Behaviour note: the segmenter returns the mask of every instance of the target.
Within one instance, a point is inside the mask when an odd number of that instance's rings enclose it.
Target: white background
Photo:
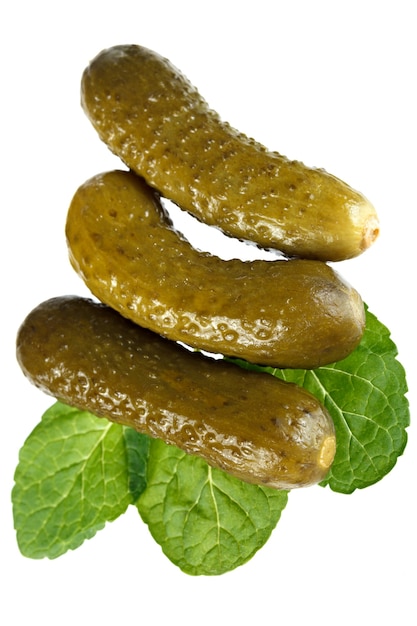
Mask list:
[[[54,560],[32,561],[21,556],[15,543],[10,496],[19,448],[51,402],[25,380],[15,361],[14,345],[17,328],[28,312],[45,298],[70,293],[88,293],[69,265],[64,234],[65,213],[75,189],[91,175],[120,165],[97,137],[79,105],[79,83],[84,66],[103,48],[120,43],[139,43],[166,56],[187,75],[213,107],[235,127],[289,157],[324,168],[361,190],[376,205],[381,221],[381,235],[375,246],[360,258],[338,265],[338,269],[360,292],[372,311],[389,327],[408,375],[410,404],[415,404],[416,358],[414,299],[416,239],[416,30],[413,1],[279,1],[233,2],[137,1],[29,2],[4,3],[0,19],[1,73],[2,284],[1,361],[2,402],[0,548],[1,585],[0,620],[9,626],[27,623],[47,625],[168,623],[181,624],[283,624],[287,625],[416,624],[416,438],[410,427],[408,447],[391,473],[374,487],[346,496],[316,487],[291,493],[287,509],[268,543],[248,564],[220,577],[190,577],[180,572],[162,554],[133,508],[75,551]],[[216,251],[228,256],[230,241],[222,241]]]

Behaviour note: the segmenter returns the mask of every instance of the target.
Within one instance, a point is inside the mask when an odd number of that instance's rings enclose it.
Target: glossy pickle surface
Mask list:
[[[20,327],[17,339],[17,357],[24,374],[40,389],[68,404],[131,427],[203,458],[211,465],[228,472],[245,481],[282,489],[308,486],[322,480],[330,467],[335,451],[335,434],[332,420],[327,411],[314,396],[296,385],[282,381],[268,374],[244,370],[235,364],[212,359],[184,348],[132,323],[107,306],[74,296],[62,296],[43,302],[29,314]]]
[[[358,293],[340,277],[336,271],[323,262],[311,260],[256,261],[226,260],[196,250],[176,232],[163,209],[157,193],[133,172],[113,171],[97,175],[85,182],[75,193],[68,212],[66,230],[71,263],[97,298],[133,321],[175,341],[181,341],[197,349],[244,359],[255,363],[280,367],[314,368],[343,359],[357,346],[363,334],[365,323],[364,306]]]
[[[359,255],[373,243],[379,232],[379,223],[375,209],[365,197],[341,180],[321,169],[311,168],[298,161],[292,161],[245,136],[220,119],[185,76],[168,60],[152,50],[136,45],[120,45],[104,50],[95,57],[84,71],[81,88],[82,106],[101,138],[115,154],[163,195],[208,224],[215,225],[231,236],[254,241],[265,248],[277,248],[287,255],[329,261],[339,261]]]

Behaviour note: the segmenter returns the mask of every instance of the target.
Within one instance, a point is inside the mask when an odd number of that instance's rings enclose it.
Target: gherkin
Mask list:
[[[196,349],[243,359],[254,363],[279,367],[314,368],[340,360],[349,354],[359,343],[365,327],[365,313],[360,295],[328,265],[320,261],[299,259],[272,261],[223,260],[216,256],[198,251],[177,233],[162,207],[157,193],[133,172],[113,171],[97,175],[85,182],[75,193],[67,214],[66,232],[71,262],[93,294],[99,299],[136,323],[175,341],[180,341]]]
[[[245,370],[236,364],[194,353],[179,345],[132,323],[105,305],[74,296],[62,296],[43,302],[30,313],[20,327],[17,339],[17,358],[24,373],[40,389],[67,404],[130,427],[174,445],[247,482],[283,489],[309,486],[324,479],[333,460],[335,451],[335,434],[333,422],[327,411],[315,397],[297,385],[280,380],[266,373]]]
[[[379,221],[374,207],[364,196],[341,180],[321,169],[307,167],[299,161],[292,161],[248,138],[220,119],[189,81],[173,64],[153,51],[138,45],[118,45],[103,51],[96,56],[84,71],[81,87],[82,106],[103,142],[132,169],[163,195],[204,222],[218,227],[231,236],[253,241],[263,247],[280,249],[286,255],[330,261],[339,261],[359,255],[373,243],[379,232]]]

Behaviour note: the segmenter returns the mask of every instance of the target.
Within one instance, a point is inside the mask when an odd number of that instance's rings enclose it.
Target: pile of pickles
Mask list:
[[[375,240],[380,229],[374,207],[360,194],[327,172],[296,163],[244,136],[219,118],[181,72],[157,53],[136,45],[119,45],[103,51],[87,66],[81,79],[82,106],[101,139],[127,168],[98,174],[78,187],[67,212],[66,233],[70,262],[90,290],[93,298],[61,295],[40,304],[24,319],[17,336],[17,357],[24,374],[44,392],[66,403],[166,441],[249,483],[286,490],[318,483],[327,475],[337,446],[333,422],[326,408],[306,390],[265,373],[240,367],[241,361],[281,368],[311,369],[342,360],[358,346],[365,328],[365,309],[360,295],[328,263],[360,256]],[[233,237],[281,252],[282,257],[269,261],[224,260],[194,248],[173,226],[162,200],[168,199],[199,219]]]

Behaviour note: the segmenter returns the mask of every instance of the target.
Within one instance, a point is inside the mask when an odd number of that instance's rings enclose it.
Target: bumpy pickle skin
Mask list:
[[[204,222],[218,227],[231,236],[253,241],[265,248],[277,248],[287,255],[329,261],[339,261],[358,256],[372,244],[379,232],[379,221],[374,207],[364,196],[339,179],[321,169],[311,168],[271,151],[240,133],[221,120],[182,73],[166,59],[149,49],[134,45],[120,45],[101,51],[86,68],[82,76],[81,99],[83,108],[101,138],[115,154],[163,195]]]
[[[336,442],[333,422],[327,411],[314,396],[296,385],[282,381],[268,374],[245,370],[232,363],[212,359],[184,348],[132,323],[107,306],[77,296],[62,296],[43,302],[30,313],[19,329],[17,339],[17,359],[24,373],[32,383],[46,393],[70,405],[127,426],[176,446],[247,482],[283,489],[309,486],[322,480],[328,472],[334,457]]]
[[[81,185],[73,197],[67,216],[66,233],[71,263],[96,297],[136,323],[175,341],[181,341],[197,349],[243,359],[255,363],[279,367],[314,368],[343,359],[356,347],[362,336],[365,325],[364,306],[359,294],[325,263],[313,260],[245,261],[234,259],[226,261],[195,249],[175,231],[154,190],[135,174],[127,171],[113,171],[95,176]]]

